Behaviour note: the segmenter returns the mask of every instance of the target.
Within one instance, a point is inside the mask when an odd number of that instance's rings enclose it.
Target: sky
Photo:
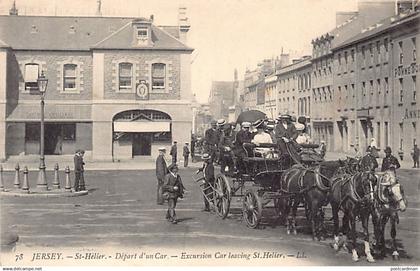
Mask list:
[[[177,25],[178,7],[182,5],[186,7],[191,26],[188,36],[188,45],[195,49],[192,55],[191,78],[192,90],[199,102],[207,102],[212,81],[232,81],[235,67],[238,71],[239,79],[243,79],[246,68],[253,70],[263,59],[278,56],[282,51],[296,58],[311,54],[311,40],[335,27],[335,15],[337,11],[357,11],[357,0],[102,0],[102,16],[137,16],[148,17],[153,14],[156,25]],[[72,15],[88,16],[96,13],[97,0],[16,0],[17,7],[20,15],[55,15],[59,16]],[[0,0],[0,14],[7,14],[14,0]]]

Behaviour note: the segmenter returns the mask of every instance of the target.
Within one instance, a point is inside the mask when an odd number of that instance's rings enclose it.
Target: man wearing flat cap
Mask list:
[[[400,164],[397,158],[396,157],[392,155],[392,151],[390,147],[388,146],[387,146],[384,151],[386,155],[383,159],[381,169],[382,173],[388,170],[394,171],[392,172],[396,173],[396,169],[400,168]]]
[[[158,156],[156,160],[156,167],[157,187],[157,204],[162,205],[164,204],[163,193],[162,189],[164,182],[164,178],[165,176],[168,172],[167,165],[164,156],[166,152],[166,150],[164,147],[160,147]]]

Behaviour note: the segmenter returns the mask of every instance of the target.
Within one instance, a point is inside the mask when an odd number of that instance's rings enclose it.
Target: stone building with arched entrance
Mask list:
[[[185,44],[190,26],[184,8],[180,8],[178,25],[172,26],[155,26],[153,15],[148,18],[53,16],[21,16],[16,13],[0,16],[0,101],[0,160],[40,154],[40,95],[36,81],[42,72],[49,81],[45,97],[45,146],[44,151],[46,155],[73,155],[76,149],[85,149],[87,159],[110,161],[131,159],[138,156],[155,156],[159,147],[170,147],[173,141],[190,142],[192,122],[190,75],[191,54],[193,50]]]

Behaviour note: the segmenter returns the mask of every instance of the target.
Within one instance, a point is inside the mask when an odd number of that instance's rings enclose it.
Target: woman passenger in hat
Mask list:
[[[178,175],[178,168],[177,164],[171,164],[168,168],[169,173],[165,176],[163,189],[167,195],[168,203],[168,208],[166,216],[166,219],[172,223],[177,225],[177,221],[175,209],[177,202],[178,198],[183,198],[184,188],[180,175]]]
[[[251,142],[258,146],[261,144],[265,144],[266,143],[271,144],[273,143],[270,135],[264,131],[265,126],[264,124],[264,120],[260,119],[253,123],[254,127],[257,129],[257,133],[254,136],[252,141]],[[260,148],[258,147],[254,149],[255,152],[261,154],[261,156],[266,157],[269,153],[273,153],[272,152],[270,148]]]

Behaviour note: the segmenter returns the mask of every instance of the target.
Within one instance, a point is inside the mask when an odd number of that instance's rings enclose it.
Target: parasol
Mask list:
[[[264,119],[266,118],[266,114],[258,110],[248,110],[250,111],[245,111],[241,113],[238,117],[237,121],[235,121],[239,124],[242,124],[242,122],[248,122],[252,123],[260,119]]]

